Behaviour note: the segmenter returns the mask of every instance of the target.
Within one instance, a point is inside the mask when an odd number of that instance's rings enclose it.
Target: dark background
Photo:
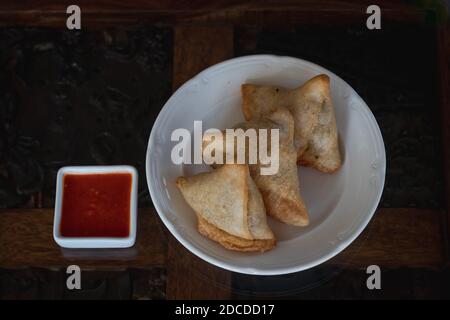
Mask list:
[[[448,145],[444,120],[448,119],[449,105],[443,106],[442,79],[448,72],[448,60],[442,60],[442,43],[448,44],[448,38],[441,36],[447,25],[446,2],[404,2],[400,8],[386,1],[386,19],[382,8],[382,30],[368,30],[365,25],[365,5],[349,2],[325,3],[321,7],[312,3],[265,4],[264,10],[251,2],[243,9],[237,4],[215,3],[219,8],[203,7],[197,3],[180,5],[180,12],[155,8],[144,18],[144,10],[136,12],[131,9],[120,21],[118,11],[101,11],[102,6],[91,6],[81,32],[65,30],[65,15],[60,12],[43,14],[44,18],[25,14],[26,8],[17,3],[19,14],[15,18],[1,10],[4,25],[0,29],[0,209],[0,227],[3,213],[11,209],[53,208],[56,171],[64,165],[127,164],[135,166],[139,172],[139,207],[152,208],[145,179],[145,154],[152,123],[178,83],[180,76],[176,71],[177,28],[199,26],[199,34],[210,28],[226,28],[232,33],[232,56],[265,53],[297,57],[314,62],[334,72],[350,84],[367,103],[378,121],[385,143],[387,158],[386,182],[380,208],[383,216],[400,209],[420,217],[424,214],[439,215],[437,228],[442,231],[442,246],[429,250],[441,250],[442,262],[418,265],[405,263],[382,265],[382,291],[368,291],[365,285],[367,275],[363,267],[323,265],[305,272],[275,277],[255,277],[231,273],[227,281],[216,280],[215,271],[206,274],[195,264],[188,266],[199,279],[230,293],[228,297],[241,298],[269,297],[314,299],[321,298],[450,298],[450,271],[448,267],[447,208],[446,174],[449,164],[444,151]],[[74,292],[65,289],[65,270],[35,266],[31,257],[30,262],[21,269],[0,265],[0,298],[75,298],[150,299],[193,297],[183,283],[176,289],[167,289],[169,279],[178,279],[183,270],[164,265],[138,268],[124,264],[123,270],[99,270],[95,268],[83,273],[83,290]],[[177,247],[166,261],[179,260],[186,265],[184,249]],[[161,242],[170,247],[171,237],[162,226]],[[422,217],[414,226],[420,235]],[[388,256],[393,254],[387,250],[376,254]],[[188,66],[190,57],[184,56]],[[378,263],[374,254],[373,263]]]

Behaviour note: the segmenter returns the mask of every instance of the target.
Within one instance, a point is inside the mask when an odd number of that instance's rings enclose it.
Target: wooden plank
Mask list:
[[[214,266],[206,262],[192,254],[185,248],[170,234],[168,245],[167,279],[166,288],[166,297],[169,299],[227,299],[231,298],[231,277],[232,273],[223,269]]]
[[[450,22],[437,29],[437,61],[440,104],[441,118],[442,141],[443,159],[443,171],[445,179],[446,190],[445,194],[447,211],[446,238],[446,243],[447,263],[450,265],[450,200]]]
[[[167,285],[166,294],[168,299],[223,299],[230,298],[231,273],[207,263],[196,257],[179,244],[175,238],[170,235],[168,245]],[[173,86],[174,90],[187,80],[207,67],[214,64],[232,57],[233,53],[233,29],[228,27],[217,27],[213,28],[184,26],[175,28],[174,39]]]
[[[175,90],[180,86],[205,68],[216,63],[233,57],[234,52],[233,37],[233,30],[228,27],[192,27],[187,26],[183,27],[176,27],[174,31],[174,40],[173,77],[173,90]]]
[[[115,0],[111,1],[104,0],[100,1],[79,0],[75,3],[82,9],[82,25],[91,27],[100,26],[116,26],[120,24],[133,24],[145,21],[174,24],[187,23],[231,23],[237,25],[259,24],[263,22],[267,25],[297,25],[303,21],[310,23],[359,23],[364,23],[367,17],[366,8],[374,2],[367,0],[353,0],[341,1],[327,0],[318,2],[313,0],[294,1],[296,0],[268,1],[261,2],[257,0],[237,1],[216,0],[212,1],[199,0],[186,2],[182,1],[168,1],[144,0],[127,2]],[[64,27],[67,20],[66,7],[74,3],[68,0],[54,1],[43,0],[31,2],[24,0],[6,2],[0,3],[0,25],[18,25]],[[427,7],[404,3],[392,0],[380,0],[376,3],[382,8],[383,19],[399,21],[423,21],[428,11],[436,9],[431,5]]]
[[[0,211],[0,268],[20,268],[29,267],[62,268],[75,263],[84,269],[97,269],[120,270],[128,268],[141,268],[145,269],[157,266],[164,266],[166,262],[166,240],[156,212],[153,208],[139,210],[138,217],[138,228],[136,244],[132,248],[120,249],[67,249],[61,248],[53,241],[53,209],[17,209]]]
[[[384,208],[377,211],[374,217],[362,234],[347,248],[340,254],[326,263],[333,266],[339,266],[351,268],[365,268],[370,265],[375,264],[383,267],[400,268],[398,267],[418,268],[422,267],[431,268],[439,268],[445,266],[444,219],[445,213],[437,210],[406,208]]]
[[[0,268],[13,268],[34,267],[57,268],[74,263],[86,268],[114,269],[135,268],[150,268],[156,266],[164,266],[166,262],[166,240],[161,223],[154,209],[140,209],[139,215],[137,244],[132,248],[116,250],[70,250],[59,248],[52,238],[53,209],[17,209],[0,211]],[[443,242],[443,211],[424,209],[394,208],[396,209],[379,209],[365,231],[346,249],[336,257],[328,262],[331,265],[353,268],[362,268],[372,264],[388,267],[443,267],[445,246]],[[191,254],[170,235],[169,244],[168,287],[171,297],[183,296],[183,290],[190,290],[189,295],[195,297],[198,292],[195,285],[185,279],[192,277],[195,283],[199,279],[215,281],[219,289],[227,288],[228,272],[220,273],[221,269],[215,268]],[[212,283],[200,284],[207,292]],[[211,297],[220,296],[214,289]]]

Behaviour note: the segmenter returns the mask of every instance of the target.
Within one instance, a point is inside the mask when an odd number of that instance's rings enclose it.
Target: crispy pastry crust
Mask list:
[[[249,173],[247,165],[231,164],[218,168],[212,172],[202,173],[194,176],[186,177],[179,177],[176,182],[178,187],[186,201],[197,213],[210,223],[238,237],[249,239],[253,239],[248,227],[248,195],[249,193],[248,186]]]
[[[340,167],[342,162],[339,150],[336,122],[330,92],[330,78],[323,74],[315,77],[306,82],[303,86],[290,90],[278,87],[245,84],[241,85],[242,109],[246,120],[258,118],[273,111],[278,107],[287,107],[293,115],[295,124],[294,144],[297,151],[297,164],[308,166],[326,173],[335,173]]]
[[[279,139],[279,163],[278,172],[272,175],[262,175],[261,170],[262,164],[258,163],[249,165],[251,175],[263,198],[267,213],[271,216],[282,222],[292,225],[299,226],[305,226],[309,224],[308,212],[300,192],[300,188],[298,176],[297,155],[293,142],[294,130],[294,121],[291,113],[287,108],[279,107],[259,118],[255,118],[250,121],[238,124],[236,127],[245,130],[250,129],[278,129],[280,134]],[[225,149],[234,145],[229,143],[225,142],[218,145],[223,149],[219,151],[225,154],[230,151]],[[212,141],[207,136],[203,145],[205,147]],[[268,148],[271,150],[271,146],[269,142]],[[270,136],[267,140],[271,141]],[[271,135],[270,130],[268,135]]]
[[[275,246],[275,236],[267,224],[266,213],[262,196],[252,179],[247,165],[231,164],[222,166],[211,172],[203,173],[189,177],[179,177],[176,183],[187,203],[192,207],[196,214],[198,222],[198,231],[206,237],[221,244],[226,248],[239,251],[267,251]],[[238,229],[232,227],[240,226]]]
[[[271,239],[257,240],[250,240],[234,236],[220,229],[209,223],[204,219],[201,216],[197,215],[198,219],[198,230],[201,234],[210,239],[219,243],[226,248],[232,250],[244,252],[264,252],[272,249],[276,244],[275,238]]]

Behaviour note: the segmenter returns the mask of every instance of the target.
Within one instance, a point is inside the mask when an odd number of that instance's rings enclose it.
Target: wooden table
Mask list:
[[[205,4],[199,1],[181,4],[146,1],[126,3],[111,1],[94,5],[87,1],[79,1],[83,16],[83,28],[106,34],[104,30],[125,28],[140,23],[157,25],[170,30],[170,67],[160,72],[162,76],[170,73],[173,91],[206,67],[240,54],[272,50],[280,54],[291,52],[284,45],[299,27],[330,29],[364,26],[367,15],[364,11],[370,3],[365,1],[325,1],[320,5],[314,1],[269,3],[261,4],[255,1],[233,2],[212,1]],[[426,30],[433,28],[435,61],[427,61],[428,65],[436,67],[438,89],[427,110],[440,114],[440,144],[442,166],[437,169],[442,179],[442,201],[435,205],[433,201],[417,205],[405,201],[406,207],[396,206],[403,201],[393,192],[385,192],[385,200],[362,235],[338,256],[320,266],[320,270],[340,270],[342,279],[364,279],[367,265],[376,264],[388,273],[403,272],[397,270],[423,270],[415,274],[446,278],[450,274],[448,229],[449,225],[450,184],[450,80],[449,76],[450,56],[449,24],[439,5],[426,8],[388,1],[381,1],[383,24],[410,25],[413,33],[416,26],[426,25]],[[128,250],[101,250],[94,254],[80,250],[62,250],[52,240],[53,209],[51,196],[44,187],[31,193],[24,203],[0,211],[0,269],[15,270],[26,268],[62,269],[71,264],[78,264],[84,270],[125,271],[131,269],[144,270],[165,269],[166,297],[186,299],[261,297],[258,285],[252,285],[262,278],[244,277],[212,266],[191,254],[176,241],[163,226],[151,204],[144,201],[139,213],[139,226],[137,244]],[[0,4],[0,22],[4,27],[19,25],[57,28],[64,28],[66,18],[64,1],[53,4],[46,0],[32,4],[16,1],[10,5]],[[438,285],[437,280],[430,284],[406,283],[414,291],[412,297],[449,297],[450,293]],[[326,290],[337,292],[333,296],[342,298],[368,295],[362,281],[355,293],[351,294],[339,288],[349,286],[348,282],[333,279],[317,287],[316,292],[334,282],[336,286]],[[15,124],[32,135],[42,130],[38,127],[31,130],[30,118],[28,109]],[[390,292],[393,296],[404,291],[393,275]],[[389,108],[389,96],[386,103],[375,104],[382,114],[399,111]],[[277,39],[283,35],[287,37],[261,48],[258,43],[265,43],[261,38]],[[237,282],[247,283],[253,289],[243,292]],[[304,297],[301,292],[285,293],[291,297]],[[144,154],[135,156],[141,167]],[[389,154],[391,145],[387,145],[388,155],[388,173],[390,169]],[[344,71],[352,69],[350,65],[342,67]],[[382,116],[381,121],[388,121],[390,117]],[[407,197],[414,197],[410,191],[406,190]],[[40,137],[50,145],[52,140]],[[11,167],[1,169],[8,174]],[[151,95],[143,95],[144,99],[151,99]],[[12,187],[16,182],[8,180]],[[90,161],[83,158],[80,163]]]

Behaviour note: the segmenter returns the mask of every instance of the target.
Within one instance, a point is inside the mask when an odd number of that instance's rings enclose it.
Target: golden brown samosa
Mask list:
[[[309,222],[308,212],[300,193],[299,181],[298,177],[296,159],[297,161],[296,151],[293,144],[294,126],[294,121],[290,112],[285,108],[278,108],[273,111],[260,118],[239,124],[235,127],[246,130],[251,128],[256,130],[263,129],[268,129],[268,141],[271,142],[270,129],[279,129],[279,162],[278,173],[271,175],[261,175],[261,168],[263,166],[259,161],[255,164],[249,164],[251,176],[255,182],[263,197],[264,202],[268,214],[273,217],[285,223],[298,226],[306,226]],[[230,145],[235,147],[235,156],[237,155],[236,143],[231,143],[227,142],[224,133],[222,142],[216,144],[216,152],[228,153]],[[212,142],[212,136],[204,135],[203,147],[206,148],[208,144]],[[271,143],[267,143],[268,153],[272,152],[272,148]],[[204,152],[203,157],[208,156]],[[248,154],[246,160],[248,164]]]
[[[301,86],[291,90],[279,87],[245,84],[241,85],[242,104],[243,112],[246,120],[257,119],[279,107],[285,107],[290,110],[294,118],[295,129],[294,142],[297,152],[297,160],[298,164],[309,166],[326,173],[333,173],[341,167],[341,158],[339,150],[337,129],[334,111],[330,94],[330,80],[327,75],[321,74],[311,79]]]
[[[248,166],[231,164],[223,166],[211,172],[203,173],[189,177],[178,177],[177,185],[186,201],[196,213],[198,221],[198,229],[200,233],[229,249],[241,251],[264,251],[269,250],[275,246],[275,237],[267,224],[265,208],[261,195],[250,176]]]

